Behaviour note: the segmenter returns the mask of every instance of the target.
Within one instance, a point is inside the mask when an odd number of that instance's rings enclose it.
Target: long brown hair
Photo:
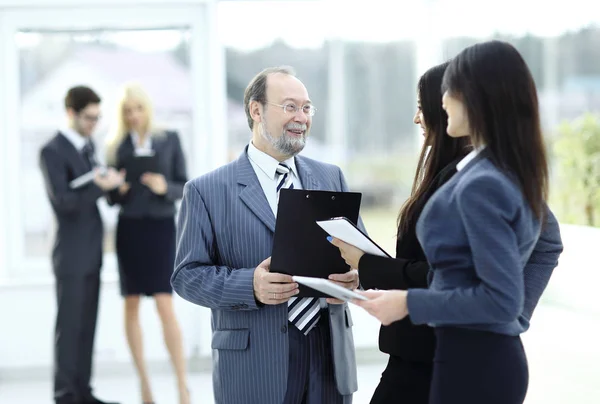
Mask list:
[[[516,49],[508,43],[499,41],[488,41],[466,48],[453,60],[447,69],[443,81],[443,90],[460,99],[466,107],[471,133],[472,143],[476,146],[486,146],[486,153],[497,167],[511,175],[517,182],[526,200],[538,219],[543,219],[548,192],[548,171],[546,153],[541,128],[536,87],[530,71],[525,61]]]
[[[398,218],[398,237],[411,232],[415,226],[422,209],[430,196],[428,192],[442,169],[454,161],[466,155],[470,150],[470,142],[468,138],[452,138],[446,134],[448,117],[442,107],[441,94],[441,87],[444,73],[449,63],[447,62],[431,68],[422,75],[418,83],[418,91],[424,123],[427,130],[426,138],[421,151],[410,196],[401,208]]]

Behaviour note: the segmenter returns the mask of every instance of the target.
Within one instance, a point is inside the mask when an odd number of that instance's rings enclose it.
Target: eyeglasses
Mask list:
[[[311,117],[315,115],[316,109],[313,105],[306,105],[299,107],[292,103],[279,104],[268,102],[265,103],[275,106],[281,107],[285,113],[296,114],[300,109],[305,114]]]
[[[80,114],[80,117],[85,120],[91,123],[95,123],[99,121],[101,117],[100,115],[96,115]]]

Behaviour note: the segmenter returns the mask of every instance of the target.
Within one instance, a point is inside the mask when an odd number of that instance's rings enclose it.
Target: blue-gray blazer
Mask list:
[[[547,284],[562,249],[558,222],[548,209],[544,231],[540,237],[541,227],[516,182],[493,164],[484,151],[435,193],[425,206],[417,224],[417,235],[429,262],[433,277],[429,289],[409,290],[407,300],[410,318],[416,324],[426,323],[436,326],[454,326],[484,330],[509,335],[518,335],[527,330],[534,309]],[[535,252],[534,247],[539,239],[541,244]]]
[[[253,293],[253,275],[256,266],[271,255],[275,222],[275,218],[258,180],[245,151],[237,160],[185,184],[178,222],[175,270],[171,282],[176,293],[187,301],[212,309],[213,384],[216,403],[237,404],[281,404],[286,392],[288,372],[288,323],[287,304],[258,306]],[[350,395],[357,390],[357,379],[351,314],[347,305],[329,305],[332,353],[337,386],[341,395]],[[298,156],[295,161],[303,189],[342,191],[348,191],[342,172],[338,167]]]

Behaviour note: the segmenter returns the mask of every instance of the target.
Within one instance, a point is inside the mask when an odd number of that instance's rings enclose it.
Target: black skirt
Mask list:
[[[441,327],[435,329],[437,341],[430,397],[430,404],[520,404],[524,402],[528,385],[528,366],[524,349],[519,336],[510,336],[489,332],[453,327]]]
[[[404,358],[392,355],[389,359],[388,364],[381,377],[380,382],[376,389],[370,403],[371,404],[404,403],[415,404],[428,404],[432,374],[433,362],[427,362],[409,361]]]
[[[116,238],[116,249],[119,267],[121,295],[125,296],[132,295],[145,295],[150,296],[160,293],[172,293],[170,279],[174,269],[175,251],[175,223],[173,217],[165,218],[137,218],[119,217]]]

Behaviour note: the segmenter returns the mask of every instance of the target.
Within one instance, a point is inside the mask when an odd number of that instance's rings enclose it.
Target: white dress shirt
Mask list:
[[[276,171],[279,161],[258,149],[250,142],[248,149],[248,157],[253,168],[256,174],[269,204],[275,216],[277,216],[277,183],[278,175]],[[294,156],[282,162],[290,168],[294,189],[303,189],[295,163]],[[328,306],[326,299],[320,298],[320,305],[322,309]]]
[[[457,171],[461,171],[464,167],[476,157],[485,147],[481,147],[473,150],[457,163],[456,168]]]
[[[278,175],[276,171],[280,161],[257,149],[251,141],[248,148],[248,157],[260,183],[269,204],[275,216],[277,216],[277,185]],[[292,157],[282,162],[289,167],[293,182],[294,189],[302,189],[302,187],[295,164],[295,159]]]
[[[147,133],[142,144],[140,144],[140,136],[137,132],[133,131],[131,134],[132,140],[134,147],[134,155],[153,155],[152,144],[152,136]]]
[[[75,148],[79,153],[83,149],[88,141],[89,140],[74,130],[68,127],[60,130],[60,131]]]

